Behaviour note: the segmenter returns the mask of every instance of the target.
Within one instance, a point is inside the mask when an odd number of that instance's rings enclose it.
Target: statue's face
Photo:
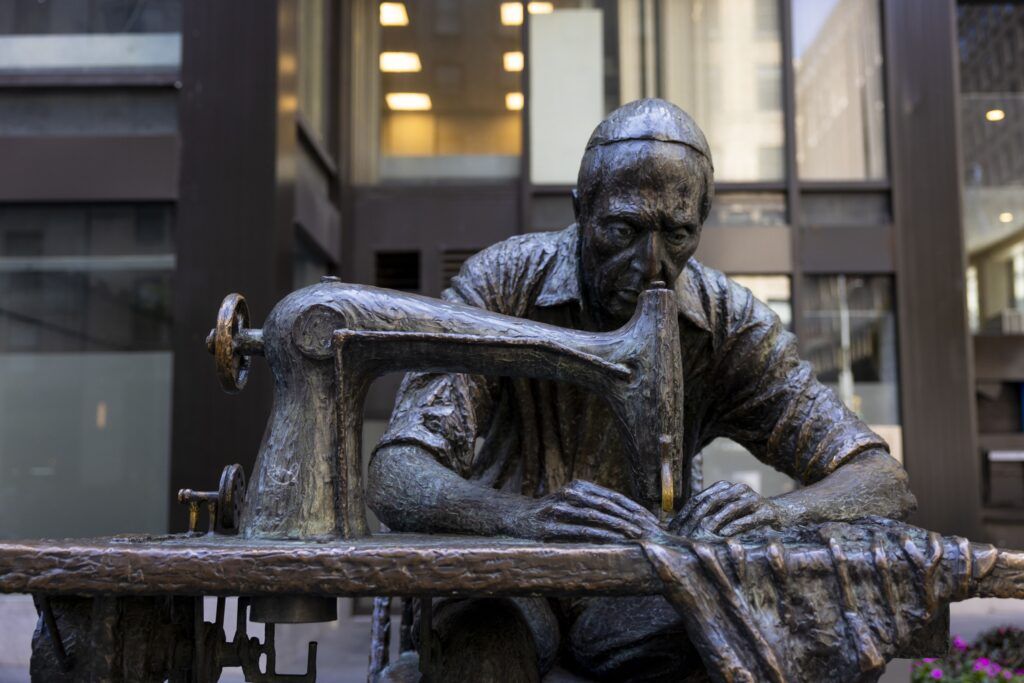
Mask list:
[[[705,177],[698,156],[683,145],[643,141],[631,141],[610,145],[602,150],[597,190],[577,200],[576,214],[580,229],[581,283],[585,300],[602,326],[621,326],[633,315],[640,292],[661,280],[671,287],[697,248],[701,232],[701,204],[704,194]]]

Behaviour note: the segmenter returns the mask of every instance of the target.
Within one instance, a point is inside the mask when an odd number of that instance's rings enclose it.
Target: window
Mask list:
[[[410,291],[417,291],[421,288],[420,271],[420,254],[416,251],[405,251],[401,252],[377,252],[376,257],[376,275],[375,284],[380,287]]]
[[[1024,62],[1024,7],[1011,3],[960,4],[958,11],[960,70],[960,122],[964,167],[963,190],[963,218],[965,242],[971,269],[973,286],[968,291],[972,328],[987,333],[1019,333],[1024,327],[1024,162],[1024,85],[1021,78],[1021,66]]]
[[[94,0],[87,2],[76,0],[7,0],[0,8],[0,71],[110,69],[177,69],[180,64],[182,0]]]
[[[502,24],[501,2],[494,0],[432,0],[400,3],[404,10],[395,16],[373,16],[371,29],[376,41],[364,41],[373,54],[374,76],[355,98],[366,97],[370,118],[379,121],[379,144],[376,150],[355,156],[364,158],[356,175],[371,182],[450,179],[479,180],[516,177],[519,172],[522,98],[518,62],[505,59],[506,53],[522,51],[520,24]]]
[[[126,91],[122,89],[104,88],[67,90],[44,88],[0,90],[0,136],[94,136],[173,135],[178,130],[178,103],[176,93],[170,89]]]
[[[332,16],[326,0],[303,0],[297,3],[299,30],[298,105],[304,120],[311,128],[313,132],[326,147],[330,145],[329,134],[330,130],[329,119],[331,90],[328,83],[329,74],[328,61],[329,30],[331,26]]]
[[[757,84],[758,106],[761,111],[779,111],[781,107],[781,85],[780,81],[781,75],[777,65],[762,65],[757,67]]]
[[[170,432],[171,364],[171,295],[175,260],[171,209],[164,205],[0,207],[0,512],[6,521],[0,534],[16,537],[81,536],[136,531],[160,533],[166,531]]]
[[[893,303],[893,284],[891,276],[824,275],[804,278],[804,319],[800,339],[804,355],[813,365],[820,381],[833,389],[844,403],[889,442],[894,454],[899,457],[901,446],[898,379],[899,375],[896,321]]]
[[[780,193],[761,192],[757,193],[729,192],[722,192],[715,195],[709,216],[706,222],[708,226],[722,225],[733,226],[780,226],[786,224],[786,207],[785,196]]]
[[[800,178],[814,180],[869,180],[886,178],[887,171],[884,84],[881,26],[878,0],[792,0],[792,52],[796,104],[797,168]]]
[[[450,287],[451,279],[459,273],[465,261],[481,249],[460,249],[458,250],[447,250],[442,253],[441,276],[441,284],[442,288]]]
[[[781,78],[782,61],[777,2],[728,3],[723,0],[671,0],[662,3],[657,65],[661,71],[660,95],[677,104],[692,115],[705,132],[713,154],[716,181],[780,181],[784,176],[783,156],[784,136]],[[707,30],[711,18],[725,11],[716,33]]]

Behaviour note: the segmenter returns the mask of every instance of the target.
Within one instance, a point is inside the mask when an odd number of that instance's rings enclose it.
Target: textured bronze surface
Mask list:
[[[348,541],[324,543],[257,540],[231,536],[146,536],[0,543],[0,592],[76,595],[342,595],[599,594],[659,593],[663,588],[638,545],[547,544],[522,540],[397,534],[389,534]]]
[[[622,430],[637,496],[653,509],[666,501],[678,506],[683,479],[682,373],[674,292],[660,287],[642,292],[634,317],[618,330],[600,333],[572,330],[415,295],[331,281],[294,292],[273,308],[262,332],[263,351],[275,376],[275,400],[243,510],[242,534],[250,538],[320,539],[340,536],[350,539],[367,533],[361,471],[362,402],[372,380],[385,372],[410,368],[549,379],[575,384],[603,397]],[[232,294],[220,310],[232,310]],[[671,474],[663,491],[661,474]]]

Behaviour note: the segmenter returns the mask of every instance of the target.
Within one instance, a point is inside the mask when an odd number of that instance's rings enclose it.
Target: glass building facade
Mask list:
[[[209,488],[229,461],[251,467],[270,405],[271,380],[259,361],[242,397],[222,396],[203,343],[221,298],[232,290],[247,295],[257,325],[280,297],[325,275],[438,296],[469,255],[517,233],[564,228],[574,220],[570,195],[587,135],[610,110],[639,97],[664,97],[690,111],[706,132],[715,161],[716,195],[697,258],[731,276],[775,310],[820,378],[891,444],[910,472],[922,526],[1011,546],[1024,546],[1023,375],[1016,360],[1024,346],[1024,245],[1020,141],[1024,13],[1018,3],[917,0],[415,0],[268,0],[238,8],[206,0],[10,0],[0,3],[0,523],[0,538],[182,530],[186,514],[172,501],[179,487]],[[704,452],[704,481],[737,480],[773,496],[796,485],[721,439]],[[366,407],[366,450],[389,416],[398,377],[385,377],[372,388]]]
[[[0,140],[10,152],[0,159],[0,400],[7,406],[0,441],[5,536],[179,527],[169,498],[177,486],[198,486],[220,452],[205,414],[228,411],[246,437],[246,451],[225,436],[222,447],[250,463],[270,392],[257,378],[254,398],[228,405],[197,377],[205,361],[201,342],[219,298],[241,281],[260,308],[326,274],[437,296],[471,253],[516,233],[563,228],[574,220],[569,195],[587,135],[609,110],[638,97],[665,97],[691,112],[707,133],[715,161],[717,193],[698,257],[749,287],[782,317],[823,382],[887,439],[912,472],[928,438],[918,411],[921,349],[933,348],[912,321],[923,315],[913,303],[936,288],[908,260],[925,229],[916,227],[914,179],[948,164],[925,164],[913,144],[919,111],[891,100],[903,84],[938,67],[912,62],[922,46],[960,59],[959,129],[950,134],[962,144],[962,245],[969,260],[955,291],[979,337],[1012,337],[1024,302],[1024,251],[1018,248],[1015,162],[1020,8],[1010,3],[966,3],[958,9],[956,41],[931,36],[912,53],[892,33],[904,18],[902,0],[562,0],[550,2],[276,0],[209,45],[209,34],[186,28],[233,25],[225,10],[193,0],[97,0],[91,3],[17,0],[0,5]],[[771,494],[791,486],[729,444],[714,444],[705,454],[706,480],[741,477]],[[77,503],[117,489],[136,491],[139,512],[128,520]],[[394,379],[377,384],[367,405],[368,425],[377,430],[390,411]],[[1004,415],[1012,415],[1015,378],[996,376],[983,387]],[[982,402],[974,406],[989,435],[1020,429]],[[35,513],[33,492],[65,490],[67,509]],[[221,60],[217,49],[248,55],[246,63]],[[975,401],[970,387],[958,401]]]

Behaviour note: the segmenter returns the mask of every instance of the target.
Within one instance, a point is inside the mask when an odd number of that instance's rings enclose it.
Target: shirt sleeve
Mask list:
[[[469,476],[474,458],[476,436],[487,431],[502,385],[500,378],[466,374],[411,372],[404,379],[398,392],[388,428],[375,448],[398,444],[415,444],[430,452],[441,464],[465,477]],[[452,286],[444,291],[441,298],[452,303],[466,304],[509,315],[522,316],[526,309],[530,287],[526,286],[538,265],[522,255],[515,242],[497,244],[470,258],[452,280]]]
[[[732,438],[762,461],[806,484],[822,479],[857,454],[870,450],[889,450],[888,445],[838,399],[833,391],[818,381],[810,364],[798,357],[796,338],[782,326],[778,316],[743,287],[729,281],[722,285],[720,310],[726,312],[720,320],[716,334],[721,341],[716,357],[714,373],[716,390],[713,425],[715,434]]]

